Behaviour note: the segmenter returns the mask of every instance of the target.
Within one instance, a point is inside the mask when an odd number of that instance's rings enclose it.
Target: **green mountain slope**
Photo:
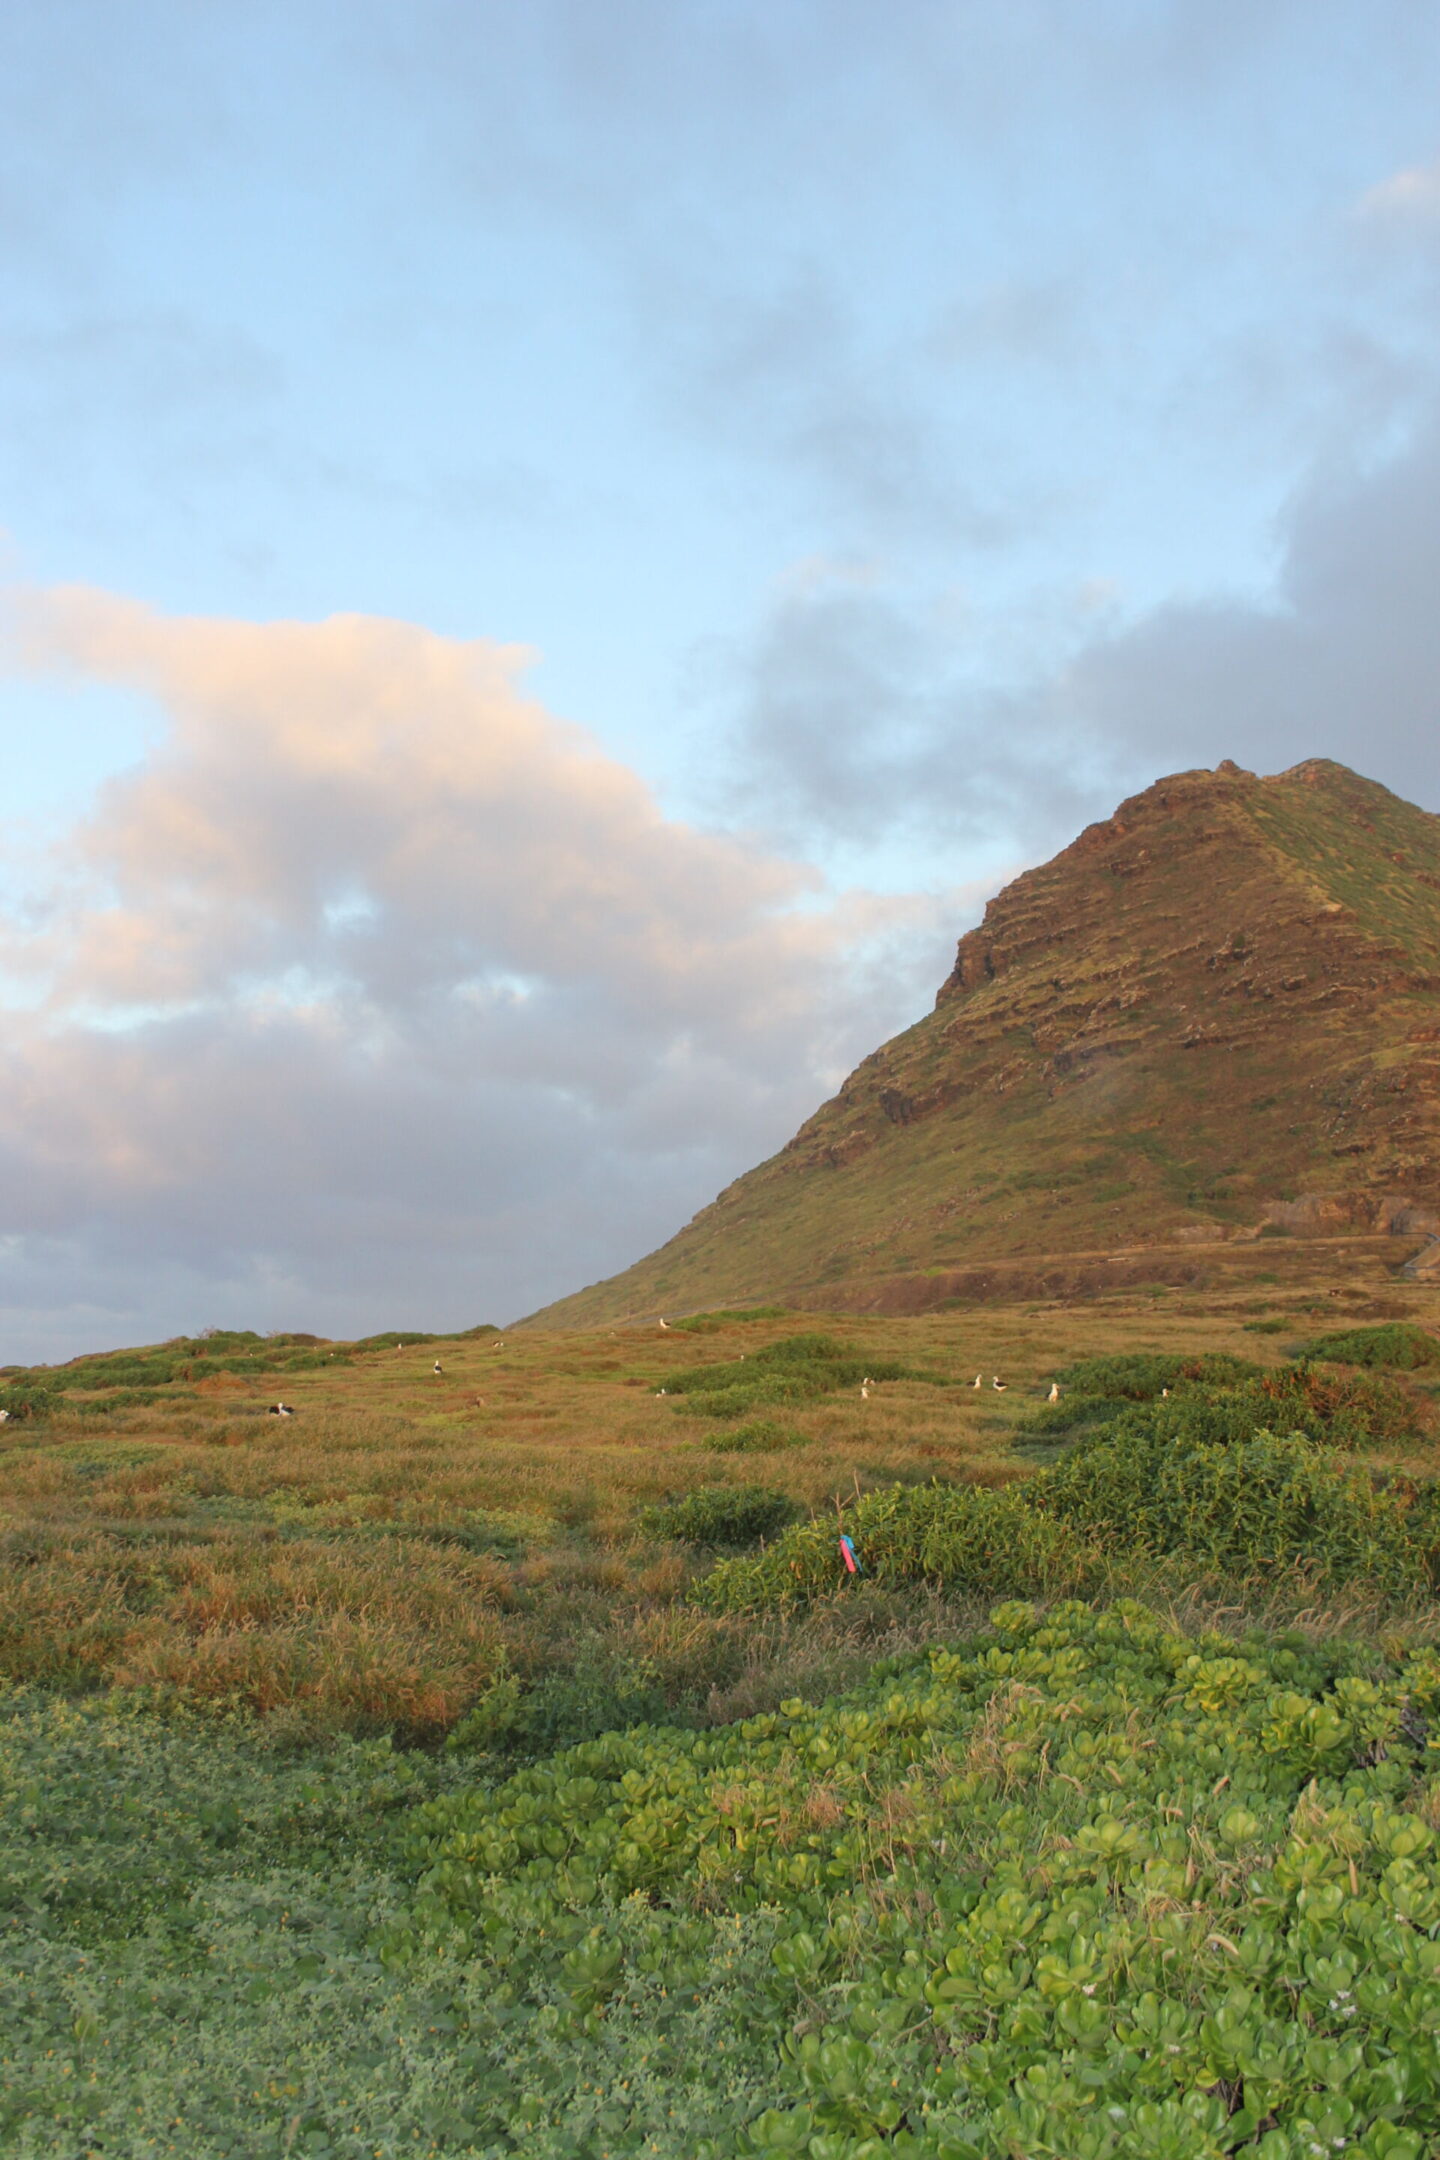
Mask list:
[[[664,1247],[618,1276],[553,1305],[536,1319],[564,1326],[755,1299],[916,1309],[952,1294],[957,1271],[1023,1254],[1067,1254],[1252,1233],[1268,1221],[1295,1230],[1427,1226],[1440,1205],[1440,820],[1336,764],[1316,759],[1269,778],[1224,765],[1165,778],[1000,893],[961,944],[933,1012],[868,1057],[779,1154],[735,1182]]]

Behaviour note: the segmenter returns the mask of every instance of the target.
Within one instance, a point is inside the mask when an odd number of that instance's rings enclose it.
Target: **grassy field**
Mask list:
[[[63,1380],[42,1417],[13,1417],[0,1436],[0,1669],[16,1680],[68,1687],[107,1684],[258,1710],[297,1730],[396,1731],[408,1740],[439,1738],[498,1671],[572,1688],[577,1656],[591,1679],[672,1709],[704,1699],[710,1716],[746,1706],[772,1657],[693,1613],[684,1591],[705,1557],[644,1531],[645,1509],[698,1487],[763,1485],[816,1512],[876,1486],[940,1478],[1000,1485],[1033,1472],[1035,1450],[1015,1445],[1015,1429],[1071,1360],[1121,1349],[1228,1351],[1267,1363],[1338,1316],[1431,1312],[1434,1290],[1375,1279],[1340,1294],[1252,1279],[1203,1293],[1146,1289],[1076,1307],[1042,1303],[896,1320],[792,1315],[578,1334],[526,1332],[374,1347],[272,1348],[223,1340],[165,1360],[174,1378],[137,1389],[131,1365],[96,1358],[52,1374],[6,1375],[9,1400]],[[817,1400],[770,1405],[759,1419],[707,1415],[712,1396],[675,1394],[687,1370],[731,1366],[816,1330],[844,1346],[866,1373],[898,1367],[915,1377],[876,1379],[864,1401],[855,1377]],[[1426,1474],[1433,1449],[1420,1432],[1385,1445],[1384,1460]],[[743,1445],[754,1423],[775,1427],[785,1445]],[[236,1371],[269,1355],[280,1370]],[[295,1417],[267,1414],[282,1397]]]
[[[1323,2148],[1407,2160],[1438,2152],[1440,1904],[1431,1721],[1440,1716],[1429,1482],[1440,1468],[1440,1364],[1318,1365],[1285,1381],[1293,1353],[1338,1330],[1440,1323],[1436,1290],[1393,1278],[1376,1243],[1259,1253],[1202,1288],[1144,1284],[1082,1301],[1029,1300],[899,1319],[762,1310],[645,1327],[337,1343],[219,1336],[0,1377],[0,1668],[10,1685],[0,1746],[4,2149],[26,2154],[524,2154],[543,2160],[803,2154],[810,2160],[1109,2160],[1147,2153],[1299,2160]],[[1319,1412],[1318,1440],[1252,1463],[1289,1507],[1281,1546],[1217,1540],[1214,1465],[1239,1462],[1233,1433],[1200,1434],[1207,1526],[1131,1538],[1145,1505],[1085,1437],[1083,1362],[1123,1357],[1152,1374],[1145,1402],[1095,1400],[1121,1438],[1195,1400],[1203,1417]],[[1387,1958],[1438,2016],[1416,2034],[1369,2000],[1347,2038],[1345,1974]],[[1179,1378],[1170,1404],[1146,1358],[1257,1365],[1245,1393]],[[981,1921],[998,1896],[1019,1899],[1002,1984]],[[1286,1887],[1300,1833],[1327,1856]],[[1344,1894],[1332,1913],[1294,1896],[1334,1878]],[[1014,1580],[1030,1618],[986,1617]],[[866,1568],[852,1581],[838,1551],[848,1525]],[[1339,2012],[1310,2003],[1320,1959]],[[1172,1735],[1152,1764],[1146,1720]]]

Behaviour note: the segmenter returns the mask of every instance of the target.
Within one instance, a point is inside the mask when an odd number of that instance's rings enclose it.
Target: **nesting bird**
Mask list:
[[[982,1386],[982,1378],[981,1374],[977,1372],[972,1385],[973,1390],[979,1390]]]
[[[296,1414],[292,1406],[279,1402],[269,1407],[268,1414],[284,1417],[291,1417]]]
[[[1060,1390],[1057,1382],[1053,1381],[1046,1400],[1051,1404],[1059,1403],[1060,1397]]]
[[[1005,1391],[1008,1384],[1001,1381],[998,1376],[992,1376],[992,1390],[1000,1392]]]
[[[440,1360],[437,1358],[434,1362],[432,1368],[433,1373],[438,1376],[443,1376],[443,1368]]]
[[[668,1331],[669,1324],[662,1316],[659,1320],[659,1327],[663,1330]]]
[[[8,1422],[10,1415],[9,1409],[0,1409],[0,1423]]]
[[[860,1394],[862,1401],[869,1401],[871,1382],[867,1375],[862,1381],[860,1388]]]

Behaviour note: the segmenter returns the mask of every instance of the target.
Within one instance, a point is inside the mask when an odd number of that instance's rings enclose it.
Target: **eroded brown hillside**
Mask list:
[[[1318,759],[1271,778],[1224,766],[1165,778],[1006,888],[965,938],[933,1012],[870,1056],[778,1155],[736,1182],[657,1254],[543,1315],[558,1324],[758,1298],[917,1306],[964,1294],[977,1263],[1218,1242],[1273,1231],[1423,1231],[1440,1226],[1440,820],[1344,768]]]

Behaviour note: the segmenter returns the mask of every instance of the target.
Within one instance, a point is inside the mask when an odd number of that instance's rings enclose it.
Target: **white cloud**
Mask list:
[[[1427,165],[1419,165],[1400,170],[1366,192],[1360,203],[1361,215],[1386,219],[1429,220],[1440,219],[1440,158]]]
[[[216,1319],[335,1328],[509,1316],[639,1256],[731,1176],[779,1143],[843,1068],[926,1002],[956,923],[933,903],[828,893],[813,870],[747,842],[666,819],[640,779],[518,687],[523,652],[356,615],[314,624],[173,619],[99,591],[22,592],[12,606],[12,664],[147,691],[165,711],[166,732],[140,766],[111,780],[58,847],[24,914],[0,925],[0,970],[32,991],[8,1013],[0,1088],[1,1306],[23,1328],[53,1295],[58,1253],[79,1291],[78,1329],[111,1310],[122,1334]]]

